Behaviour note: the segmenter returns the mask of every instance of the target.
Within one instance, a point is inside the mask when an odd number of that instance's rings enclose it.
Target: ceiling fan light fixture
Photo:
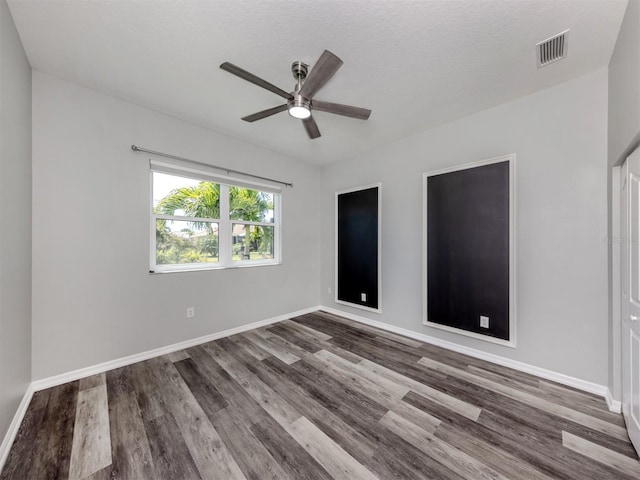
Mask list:
[[[298,119],[305,119],[311,116],[310,104],[302,99],[300,96],[289,103],[288,107],[288,111],[291,116]]]
[[[303,106],[293,106],[288,109],[290,115],[295,118],[300,119],[305,119],[309,117],[310,117],[311,113],[309,109]]]

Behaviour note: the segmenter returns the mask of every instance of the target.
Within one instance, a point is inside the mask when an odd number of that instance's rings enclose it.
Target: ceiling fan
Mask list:
[[[363,108],[317,100],[313,97],[328,81],[342,65],[343,61],[334,54],[326,49],[308,74],[308,65],[300,61],[293,62],[291,69],[294,77],[297,81],[293,92],[289,93],[239,67],[227,62],[221,63],[220,68],[243,79],[268,90],[286,99],[287,103],[242,117],[246,122],[253,122],[287,110],[292,117],[301,119],[309,138],[314,139],[321,136],[319,129],[312,115],[313,110],[326,112],[363,120],[367,120],[371,114],[371,110]]]

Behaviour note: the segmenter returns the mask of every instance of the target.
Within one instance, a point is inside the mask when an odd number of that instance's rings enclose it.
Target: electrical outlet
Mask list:
[[[489,328],[489,317],[485,316],[480,316],[480,327],[483,328]]]
[[[188,307],[186,313],[187,318],[191,318],[195,317],[195,311],[194,307]]]
[[[327,291],[328,289],[328,294],[331,294],[332,292],[332,291],[331,287],[328,287]]]
[[[361,293],[361,301],[365,302],[367,301],[367,297],[366,293]]]

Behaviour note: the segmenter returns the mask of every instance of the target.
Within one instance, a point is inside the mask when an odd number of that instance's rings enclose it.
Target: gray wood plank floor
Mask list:
[[[555,479],[640,479],[640,463],[628,439],[621,416],[608,411],[601,398],[522,373],[321,312],[317,312],[35,393],[4,467],[0,479],[38,480],[43,479],[346,479],[511,479],[532,480]]]

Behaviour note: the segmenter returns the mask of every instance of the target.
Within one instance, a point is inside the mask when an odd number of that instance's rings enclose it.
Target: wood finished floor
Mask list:
[[[52,479],[311,479],[533,479],[640,479],[640,464],[626,434],[621,416],[608,411],[603,399],[548,381],[327,314],[317,312],[35,393],[0,478],[27,480]]]

